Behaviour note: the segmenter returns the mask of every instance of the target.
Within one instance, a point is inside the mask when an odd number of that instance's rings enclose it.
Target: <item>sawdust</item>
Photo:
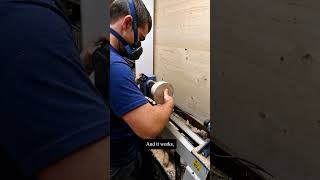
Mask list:
[[[192,131],[198,135],[203,139],[207,139],[208,137],[208,133],[206,131],[202,130],[199,129],[193,126],[192,125],[187,119],[186,124],[187,126],[191,128]]]
[[[208,136],[207,132],[203,130],[199,130],[198,128],[194,127],[192,127],[191,130],[202,138],[205,139],[209,138],[208,137]]]
[[[170,152],[166,150],[160,149],[152,149],[151,151],[164,169],[167,173],[169,177],[171,180],[175,180],[176,172],[175,166],[173,162],[171,161],[170,156]]]
[[[177,171],[174,163],[173,158],[174,150],[155,149],[151,149],[151,151],[156,159],[158,160],[161,165],[168,175],[171,180],[175,180]],[[198,129],[199,128],[193,127],[187,120],[186,124],[191,130],[205,140],[206,139],[208,138],[208,134],[206,131]],[[183,159],[180,159],[180,167],[181,171],[179,172],[183,173],[185,171],[186,165],[183,161]]]

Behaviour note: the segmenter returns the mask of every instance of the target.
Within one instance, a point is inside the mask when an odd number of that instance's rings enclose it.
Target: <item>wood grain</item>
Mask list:
[[[159,0],[155,2],[155,29],[154,64],[155,73],[158,79],[166,81],[173,85],[175,91],[174,98],[176,103],[181,109],[190,113],[202,122],[210,117],[210,57],[210,17],[209,0],[199,0],[195,1],[189,0]]]
[[[151,93],[153,96],[153,100],[158,104],[164,104],[164,92],[167,88],[168,90],[168,94],[169,96],[173,96],[174,92],[173,86],[171,84],[164,81],[159,81],[157,82],[152,86]]]

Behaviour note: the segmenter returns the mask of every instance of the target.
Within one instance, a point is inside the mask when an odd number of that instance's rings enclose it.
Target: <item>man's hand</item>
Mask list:
[[[145,139],[152,139],[158,136],[162,131],[165,127],[168,122],[171,115],[173,111],[174,103],[173,97],[172,97],[168,94],[168,90],[167,88],[164,92],[164,104],[160,104],[155,106],[153,106],[148,103],[137,108],[129,112],[123,116],[122,117],[122,118],[139,137]]]
[[[80,55],[81,64],[82,64],[86,71],[89,76],[93,71],[94,66],[93,65],[93,60],[92,58],[95,51],[103,41],[108,39],[107,35],[101,35],[94,41],[90,43],[87,47],[83,49]]]
[[[141,73],[137,75],[135,79],[135,81],[138,85],[139,84],[141,83],[140,80],[140,79],[142,75],[142,73]]]
[[[168,94],[168,89],[165,89],[164,94],[164,102],[165,104],[168,103],[172,106],[172,109],[174,105],[174,101],[173,97]]]

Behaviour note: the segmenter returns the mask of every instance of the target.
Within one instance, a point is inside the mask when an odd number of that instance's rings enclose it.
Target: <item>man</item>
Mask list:
[[[0,179],[76,180],[105,180],[107,176],[107,142],[109,113],[100,94],[87,77],[92,71],[91,55],[95,48],[90,48],[82,54],[82,65],[80,59],[80,55],[72,35],[71,27],[60,5],[54,0],[0,0],[0,19],[1,25],[0,32],[1,36],[0,55],[0,80],[1,84],[0,95]]]
[[[111,179],[117,179],[121,180],[132,179],[142,179],[143,175],[141,171],[141,156],[139,146],[139,139],[149,139],[154,138],[159,135],[167,123],[172,112],[174,104],[173,98],[169,96],[167,89],[164,93],[164,104],[154,106],[150,105],[135,83],[135,79],[134,74],[128,63],[127,59],[135,60],[138,59],[142,52],[139,42],[144,40],[152,27],[152,22],[150,14],[141,0],[116,0],[111,4],[110,13],[110,81],[109,86],[110,90],[111,132]]]

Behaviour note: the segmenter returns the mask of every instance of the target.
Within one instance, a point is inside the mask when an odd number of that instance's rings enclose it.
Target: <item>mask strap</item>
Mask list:
[[[128,4],[130,9],[131,16],[133,17],[133,21],[132,23],[134,34],[134,43],[136,44],[138,41],[138,35],[137,28],[138,30],[137,23],[137,18],[134,4],[133,0],[128,0]]]
[[[126,51],[130,58],[132,54],[131,48],[130,46],[124,38],[118,33],[110,27],[110,31],[112,35],[113,35],[121,42],[124,47]]]
[[[110,27],[110,31],[112,35],[113,35],[125,46],[129,45],[125,39],[118,33]]]

